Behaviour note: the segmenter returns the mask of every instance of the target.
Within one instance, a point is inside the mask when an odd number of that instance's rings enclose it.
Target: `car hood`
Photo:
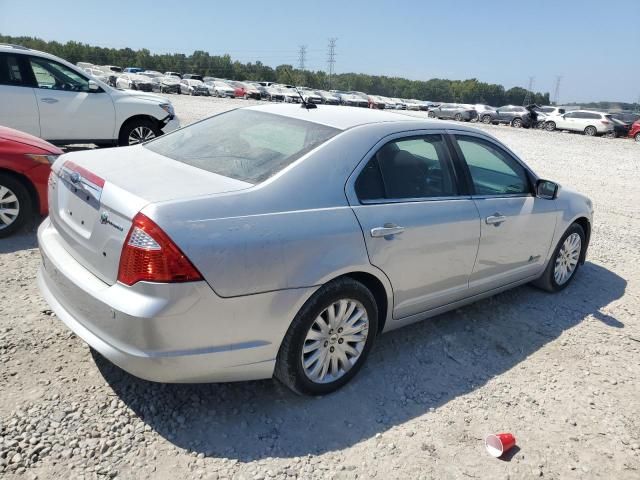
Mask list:
[[[136,90],[116,90],[117,94],[124,96],[128,96],[133,97],[144,99],[152,102],[163,103],[171,103],[169,99],[165,97],[151,93],[143,92]]]
[[[0,139],[4,139],[9,141],[13,141],[37,148],[58,155],[63,153],[61,150],[48,142],[32,135],[13,129],[0,126]]]

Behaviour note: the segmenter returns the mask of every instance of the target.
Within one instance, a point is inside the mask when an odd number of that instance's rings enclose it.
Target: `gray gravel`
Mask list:
[[[640,146],[628,141],[480,125],[506,143],[542,175],[590,195],[597,209],[589,260],[570,287],[554,296],[526,286],[381,337],[361,374],[342,391],[324,398],[300,398],[273,381],[210,385],[163,385],[136,379],[105,361],[67,330],[50,311],[34,285],[39,259],[33,231],[0,242],[0,477],[7,478],[299,479],[566,478],[640,479],[640,328],[637,321],[640,308],[640,193]],[[184,124],[223,110],[256,102],[176,96],[172,97]],[[485,434],[501,431],[514,432],[519,448],[505,461],[489,457],[482,446]]]

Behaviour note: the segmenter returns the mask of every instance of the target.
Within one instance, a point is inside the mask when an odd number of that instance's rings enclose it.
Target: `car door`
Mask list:
[[[110,95],[101,88],[96,91],[90,91],[88,78],[62,64],[52,60],[29,55],[28,60],[35,82],[35,94],[40,116],[41,137],[48,140],[59,141],[64,140],[79,141],[96,140],[109,141],[114,138],[115,124],[115,109]]]
[[[497,120],[502,123],[506,122],[510,122],[510,117],[511,111],[510,107],[506,106],[499,108],[496,115]]]
[[[394,298],[393,318],[405,318],[459,300],[467,295],[469,277],[472,271],[478,247],[480,228],[478,212],[470,196],[461,195],[452,163],[447,141],[443,131],[435,133],[416,133],[397,135],[379,143],[352,176],[347,186],[347,195],[363,231],[370,261],[387,275],[392,285]]]
[[[509,152],[493,140],[480,134],[454,132],[455,143],[458,155],[463,162],[473,194],[472,198],[480,214],[481,232],[478,254],[470,280],[470,294],[476,294],[540,274],[544,268],[555,230],[558,214],[557,201],[538,198],[534,195],[534,175]]]
[[[38,108],[31,78],[27,65],[23,60],[24,56],[7,53],[0,53],[0,125],[10,127],[40,137],[40,124]]]
[[[559,128],[565,130],[569,130],[573,131],[580,128],[577,124],[577,118],[580,112],[570,112],[560,116],[559,121],[556,125],[558,129]]]

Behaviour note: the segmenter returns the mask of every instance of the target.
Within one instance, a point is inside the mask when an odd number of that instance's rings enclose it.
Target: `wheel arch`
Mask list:
[[[4,168],[0,167],[0,173],[5,174],[11,176],[22,183],[28,191],[30,198],[32,202],[32,213],[36,215],[40,215],[40,200],[35,186],[28,177],[20,173]]]
[[[117,138],[119,138],[122,133],[124,127],[133,121],[138,120],[147,120],[152,122],[156,125],[159,130],[161,130],[162,125],[160,120],[155,117],[151,115],[145,114],[137,114],[126,118],[120,125],[118,129],[118,134]]]
[[[393,302],[392,292],[388,280],[384,281],[378,276],[370,272],[360,271],[353,271],[344,273],[333,278],[326,283],[332,282],[342,278],[350,278],[362,284],[370,290],[375,299],[379,314],[378,331],[382,332],[387,324],[387,320],[391,318]]]
[[[581,252],[580,256],[580,260],[581,264],[584,264],[586,257],[586,253],[590,242],[591,232],[591,224],[589,220],[584,216],[580,216],[572,221],[571,225],[575,223],[576,224],[580,225],[583,230],[585,234],[585,245]]]

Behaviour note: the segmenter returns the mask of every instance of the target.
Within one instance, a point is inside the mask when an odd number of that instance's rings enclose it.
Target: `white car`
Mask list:
[[[235,98],[235,88],[224,82],[220,81],[208,81],[204,83],[209,88],[210,95],[220,97],[224,97]]]
[[[180,93],[195,96],[209,96],[210,94],[208,87],[200,80],[196,79],[182,79],[180,82]]]
[[[582,110],[577,110],[563,114],[551,115],[545,118],[545,129],[549,131],[557,130],[564,130],[582,132],[588,136],[593,136],[612,133],[614,129],[614,124],[610,114],[601,112]]]
[[[153,84],[150,77],[139,74],[126,73],[119,76],[116,80],[116,88],[123,89],[127,89],[144,91],[149,92],[153,90]]]
[[[179,128],[179,122],[169,100],[161,96],[135,91],[117,90],[79,68],[53,55],[19,46],[0,45],[0,124],[26,132],[57,144],[92,143],[98,145],[133,145]]]

